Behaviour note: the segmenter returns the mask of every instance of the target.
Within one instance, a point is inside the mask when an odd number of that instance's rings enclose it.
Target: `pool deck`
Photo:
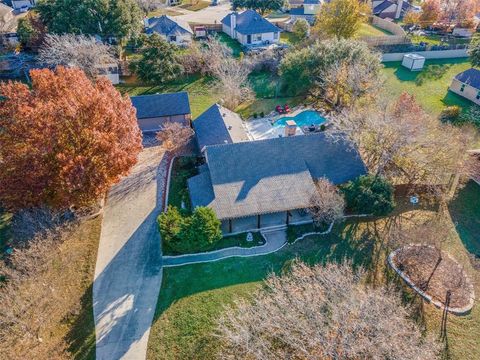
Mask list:
[[[282,118],[287,117],[294,117],[300,113],[304,111],[311,110],[316,110],[310,107],[299,106],[295,108],[290,112],[291,113],[278,115],[275,111],[265,117],[259,119],[255,119],[251,120],[245,122],[245,127],[249,136],[253,140],[258,140],[274,138],[280,137],[284,136],[285,131],[283,126],[273,126],[272,124]],[[297,129],[297,135],[304,135],[302,130],[299,126]]]

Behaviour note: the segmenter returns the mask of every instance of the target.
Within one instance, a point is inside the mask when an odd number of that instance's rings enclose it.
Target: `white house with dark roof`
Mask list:
[[[472,68],[467,70],[456,75],[452,81],[449,90],[469,100],[478,105],[480,105],[480,70]]]
[[[255,11],[253,10],[247,10],[241,13],[233,12],[224,17],[221,22],[223,32],[227,34],[232,38],[238,40],[241,44],[246,46],[257,45],[264,45],[278,43],[280,39],[280,34],[282,30],[268,21]]]
[[[204,153],[206,164],[199,169],[199,174],[187,180],[192,207],[205,206],[212,208],[222,223],[222,231],[226,234],[254,230],[271,227],[280,227],[296,223],[305,223],[313,221],[306,210],[311,206],[311,200],[317,190],[315,181],[324,177],[328,179],[334,184],[342,184],[366,173],[366,168],[355,147],[339,134],[335,140],[323,133],[309,135],[285,137],[254,141],[244,141],[205,146]]]
[[[169,42],[180,46],[185,45],[191,42],[193,38],[193,32],[191,28],[188,23],[180,19],[168,16],[169,15],[163,15],[159,17],[145,18],[145,33],[150,34],[156,33],[164,38]]]
[[[310,24],[314,23],[316,15],[320,10],[321,6],[324,2],[323,0],[304,0],[302,4],[296,7],[292,7],[289,12],[291,18],[293,22],[299,19],[303,19],[307,20]]]
[[[138,124],[142,132],[158,132],[166,122],[177,122],[185,126],[191,126],[191,113],[188,94],[187,92],[179,92],[177,93],[169,93],[148,95],[134,96],[130,97],[132,104],[136,109],[136,113]]]
[[[195,131],[197,144],[199,149],[203,153],[207,146],[222,144],[228,144],[246,141],[250,141],[241,118],[238,114],[218,104],[214,104],[197,118],[193,122],[192,124]]]

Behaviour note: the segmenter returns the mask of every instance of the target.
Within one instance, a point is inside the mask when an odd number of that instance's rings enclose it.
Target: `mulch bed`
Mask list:
[[[473,285],[464,270],[462,266],[446,253],[440,251],[432,246],[422,245],[409,245],[397,250],[391,258],[393,265],[400,271],[409,278],[414,285],[429,296],[435,301],[445,305],[448,289],[451,293],[449,308],[463,308],[469,305],[474,295]]]

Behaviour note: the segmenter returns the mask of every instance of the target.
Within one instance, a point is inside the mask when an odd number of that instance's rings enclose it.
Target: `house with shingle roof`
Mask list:
[[[338,186],[366,173],[366,168],[355,147],[340,134],[334,139],[324,133],[308,135],[274,138],[265,140],[224,143],[206,146],[204,152],[206,163],[196,176],[187,180],[192,207],[205,206],[212,208],[222,223],[222,230],[225,234],[313,221],[305,210],[310,207],[312,197],[316,191],[315,180],[325,177]]]
[[[130,97],[132,104],[136,109],[136,113],[138,124],[142,132],[158,132],[166,122],[177,122],[185,126],[190,126],[191,118],[191,113],[188,94],[187,92],[179,92],[177,93],[169,93],[148,95],[134,96]]]
[[[235,12],[230,13],[221,20],[223,32],[227,34],[232,38],[238,40],[241,44],[246,46],[257,45],[266,45],[280,42],[279,41],[282,30],[264,18],[257,12],[249,9],[241,13]]]
[[[145,30],[146,34],[151,34],[155,33],[158,34],[164,38],[170,43],[173,43],[180,46],[187,44],[191,42],[193,37],[193,32],[191,28],[188,23],[180,19],[176,18],[167,15],[163,15],[159,17],[145,18]]]
[[[222,144],[228,144],[250,140],[243,125],[243,121],[238,114],[218,104],[214,104],[197,118],[193,121],[193,126],[196,136],[198,148],[203,153],[207,146]]]
[[[412,9],[412,5],[406,0],[373,0],[372,3],[372,11],[373,15],[383,18],[398,19],[404,16],[406,12]]]
[[[454,77],[449,88],[449,90],[469,100],[478,105],[480,105],[480,70],[471,68],[458,74]]]
[[[292,7],[289,12],[292,23],[299,19],[303,19],[307,20],[310,24],[314,23],[316,15],[320,10],[323,0],[304,0],[302,4],[296,7]]]

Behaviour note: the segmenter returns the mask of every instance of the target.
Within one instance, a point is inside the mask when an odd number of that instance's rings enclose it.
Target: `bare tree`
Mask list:
[[[339,219],[341,219],[344,213],[345,204],[345,200],[336,187],[325,178],[317,180],[316,187],[316,192],[312,197],[309,211],[314,221],[317,226],[322,225],[329,224]]]
[[[99,71],[102,66],[116,62],[113,49],[109,46],[99,42],[93,37],[71,34],[57,35],[47,34],[42,46],[39,51],[39,60],[47,65],[56,66],[60,65],[67,66],[74,66],[79,68],[85,72],[89,78],[94,79],[99,73]]]
[[[409,312],[402,304],[398,295],[384,287],[373,288],[365,285],[362,272],[353,272],[349,264],[329,264],[311,267],[298,263],[293,265],[289,273],[281,277],[273,275],[266,280],[265,287],[250,301],[238,301],[235,307],[228,309],[219,321],[218,330],[222,348],[219,357],[223,359],[385,359],[415,359],[420,360],[436,359],[439,351],[439,345],[432,338],[423,336],[417,324],[409,318]]]
[[[404,93],[395,102],[383,101],[363,107],[345,111],[334,121],[334,126],[344,134],[348,135],[353,142],[357,145],[368,168],[371,173],[384,176],[392,183],[406,185],[410,188],[421,186],[426,190],[437,195],[445,195],[448,191],[447,187],[452,177],[464,171],[468,156],[467,152],[473,142],[473,132],[447,124],[442,124],[435,118],[428,114],[419,106],[411,95]]]
[[[229,109],[233,110],[241,103],[251,99],[254,94],[248,83],[248,76],[251,71],[251,67],[248,61],[243,58],[237,59],[233,58],[231,50],[221,43],[215,38],[211,38],[206,44],[206,55],[209,72],[219,80],[219,91],[222,95],[223,105]]]
[[[156,136],[157,140],[161,142],[161,146],[168,152],[175,153],[185,147],[190,141],[194,134],[193,130],[189,127],[183,126],[182,124],[175,122],[170,122],[163,125],[162,129],[158,132]]]

